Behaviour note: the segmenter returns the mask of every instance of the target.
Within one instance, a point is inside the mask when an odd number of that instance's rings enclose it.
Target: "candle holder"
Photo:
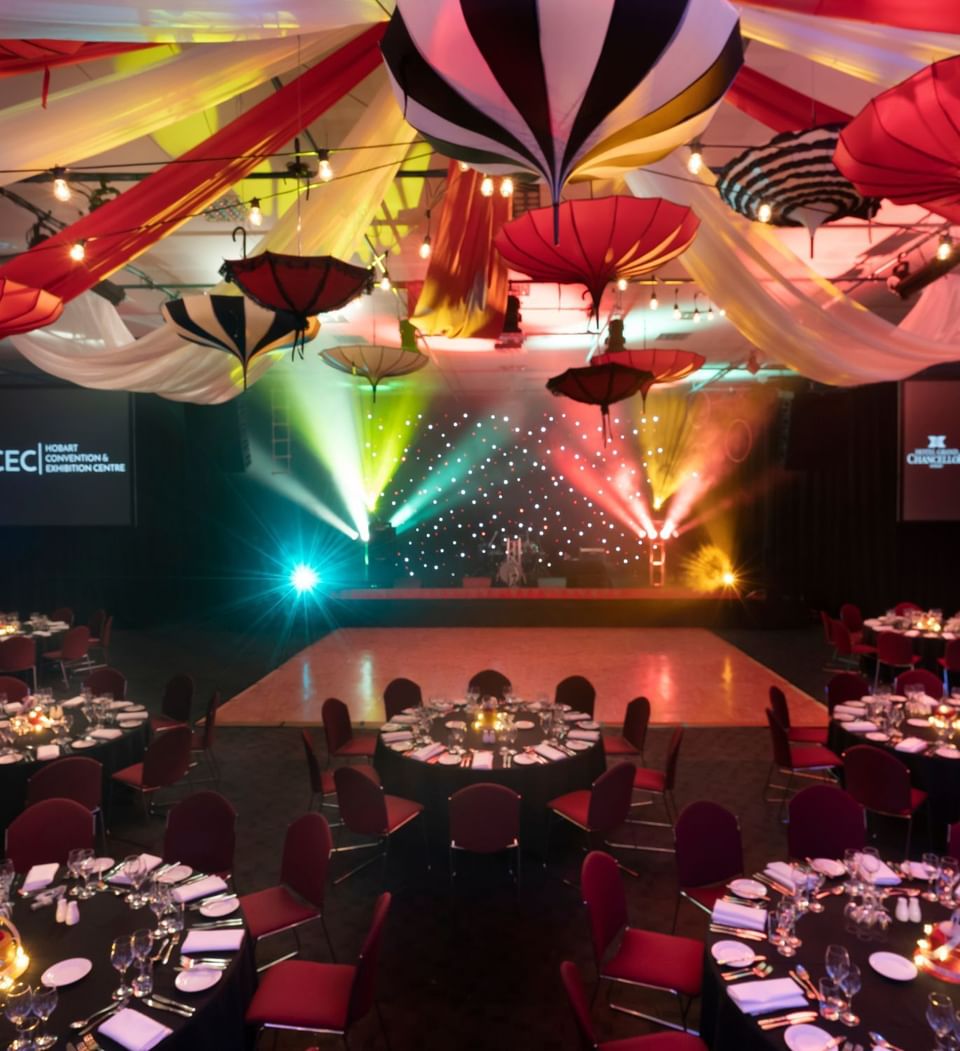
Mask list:
[[[0,991],[10,990],[29,966],[30,959],[23,947],[21,936],[16,926],[10,918],[0,914]]]

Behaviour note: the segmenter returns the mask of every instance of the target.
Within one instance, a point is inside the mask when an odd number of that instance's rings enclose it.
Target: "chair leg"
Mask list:
[[[391,1046],[389,1040],[388,1033],[385,1025],[381,1008],[378,1001],[374,1000],[374,1004],[381,1032],[387,1051],[391,1051]]]
[[[543,861],[543,868],[546,869],[548,864],[550,843],[551,839],[552,827],[554,819],[553,811],[548,811],[547,816],[547,822]]]
[[[430,858],[428,833],[426,821],[426,811],[422,811],[419,816],[423,840],[425,865],[427,872],[431,871],[431,865]]]

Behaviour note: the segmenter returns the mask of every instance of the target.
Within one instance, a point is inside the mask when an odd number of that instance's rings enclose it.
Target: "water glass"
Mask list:
[[[147,898],[149,906],[155,917],[157,924],[156,932],[161,935],[168,932],[163,918],[172,901],[172,889],[169,885],[155,879],[150,882],[147,891]]]
[[[942,905],[953,908],[953,891],[960,875],[960,862],[952,856],[944,856],[940,858],[937,883],[938,899]]]
[[[33,1045],[33,1041],[25,1035],[33,1027],[30,1023],[33,1016],[33,989],[29,986],[15,987],[5,994],[6,1001],[4,1010],[5,1016],[17,1029],[16,1039],[8,1045],[8,1051],[28,1051]]]
[[[860,1019],[852,1010],[853,997],[859,992],[862,986],[862,977],[860,969],[855,965],[851,965],[839,982],[841,990],[845,997],[845,1008],[841,1011],[839,1019],[842,1024],[852,1027],[859,1024]]]
[[[154,943],[154,936],[152,931],[148,928],[139,928],[131,936],[131,946],[134,960],[141,965],[148,959],[152,951]]]
[[[806,879],[808,904],[807,909],[810,913],[818,914],[824,912],[824,906],[818,896],[824,885],[825,881],[825,875],[815,870],[812,870]]]
[[[860,851],[854,848],[847,848],[844,852],[843,862],[849,878],[845,886],[846,891],[851,897],[859,893],[861,888],[859,879],[860,857]]]
[[[938,898],[936,887],[939,878],[940,870],[940,857],[935,853],[924,853],[922,856],[922,862],[926,867],[927,873],[928,889],[921,894],[922,899],[929,902],[936,902]]]
[[[164,910],[163,917],[163,926],[167,933],[174,934],[181,932],[184,927],[184,908],[183,904],[175,901],[172,897]]]
[[[777,912],[777,925],[780,936],[780,941],[777,947],[778,952],[781,956],[792,957],[801,943],[794,933],[797,914],[794,905],[787,903],[783,903]]]
[[[948,1046],[944,1040],[952,1034],[954,1026],[954,1009],[951,998],[946,994],[935,992],[929,994],[926,1012],[926,1018],[937,1039],[937,1048],[943,1048]]]
[[[113,1000],[125,1000],[129,998],[132,991],[130,987],[126,985],[125,977],[133,959],[131,939],[128,934],[114,939],[111,945],[110,956],[111,964],[120,976],[120,985],[112,994]]]
[[[125,902],[133,908],[140,908],[144,903],[143,898],[140,892],[140,888],[147,874],[142,856],[138,854],[128,856],[123,860],[122,867],[123,873],[130,882],[131,890],[125,897]]]
[[[43,1032],[46,1028],[48,1020],[56,1008],[58,1001],[58,993],[56,987],[48,987],[39,984],[33,991],[32,1012],[38,1021],[39,1033],[33,1036],[33,1047],[41,1051],[55,1046],[58,1038],[54,1035]]]
[[[837,981],[831,978],[821,978],[819,982],[819,1011],[822,1018],[828,1021],[838,1021],[840,1013],[845,1003],[840,985]]]
[[[154,980],[153,971],[153,961],[148,957],[140,962],[138,972],[132,983],[132,990],[134,998],[142,998],[150,996],[153,991]]]
[[[83,883],[76,890],[76,896],[83,900],[90,899],[96,892],[95,887],[91,886],[91,878],[94,874],[96,861],[95,852],[89,848],[84,848],[78,851],[78,856],[76,860],[77,871]]]
[[[782,941],[782,936],[780,927],[779,912],[775,907],[771,907],[767,913],[767,939],[770,944],[778,948]]]

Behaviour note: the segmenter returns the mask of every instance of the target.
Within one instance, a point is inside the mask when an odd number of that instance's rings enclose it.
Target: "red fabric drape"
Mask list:
[[[825,124],[841,123],[846,124],[852,119],[850,115],[794,90],[751,68],[743,66],[723,99],[777,132],[795,131]]]
[[[157,46],[146,43],[73,41],[63,40],[22,40],[0,39],[0,77],[11,76],[110,57],[134,50]]]
[[[755,0],[746,0],[749,6],[764,7],[801,14],[870,22],[902,28],[947,33],[960,33],[960,6],[953,0]]]
[[[380,62],[379,41],[385,27],[378,23],[190,151],[108,203],[0,268],[0,277],[49,290],[68,302],[136,257],[206,207],[256,167],[265,156],[275,152],[362,81]],[[68,257],[71,244],[85,242],[85,260],[76,263]]]

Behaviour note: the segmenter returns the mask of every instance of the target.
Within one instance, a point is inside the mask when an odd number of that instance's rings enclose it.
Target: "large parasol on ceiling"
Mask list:
[[[34,288],[5,278],[0,278],[0,338],[25,333],[52,323],[59,317],[63,309],[63,303],[59,296],[41,289]]]
[[[686,250],[694,238],[700,222],[691,209],[659,198],[610,196],[604,198],[567,201],[559,206],[559,241],[554,244],[552,211],[548,208],[532,209],[506,225],[497,234],[494,243],[509,265],[535,281],[584,284],[590,297],[594,319],[598,320],[602,295],[608,283],[617,278],[635,278],[654,271]]]
[[[783,227],[803,226],[808,230],[812,256],[814,236],[821,225],[850,217],[869,219],[876,214],[880,202],[876,197],[866,196],[835,166],[833,158],[842,125],[829,125],[801,131],[789,131],[777,135],[765,145],[747,148],[717,172],[717,189],[722,199],[735,211],[749,219]]]
[[[602,417],[604,446],[610,437],[609,406],[639,393],[644,397],[654,381],[652,373],[639,370],[619,363],[603,363],[571,368],[547,381],[546,387],[553,395],[567,397],[584,404],[600,406]]]
[[[960,222],[960,55],[932,64],[894,87],[875,96],[841,132],[834,157],[837,168],[864,194],[888,198],[896,204],[918,204],[954,222]]]
[[[555,204],[567,179],[579,176],[612,176],[655,161],[702,133],[743,61],[737,11],[725,0],[549,0],[514,0],[510,5],[479,0],[399,0],[380,46],[405,118],[441,152],[490,173],[529,172],[544,179]]]
[[[319,351],[324,362],[339,371],[366,379],[371,386],[375,403],[378,384],[384,379],[407,375],[420,370],[429,363],[429,357],[417,347],[418,331],[407,318],[400,321],[401,346],[388,346],[376,343],[370,344],[363,343],[332,346]]]
[[[623,342],[623,319],[611,319],[610,332],[606,351],[602,354],[593,356],[590,362],[596,365],[613,364],[623,365],[652,374],[654,383],[672,383],[687,377],[704,365],[705,357],[692,351],[674,348],[638,349],[628,349]]]

